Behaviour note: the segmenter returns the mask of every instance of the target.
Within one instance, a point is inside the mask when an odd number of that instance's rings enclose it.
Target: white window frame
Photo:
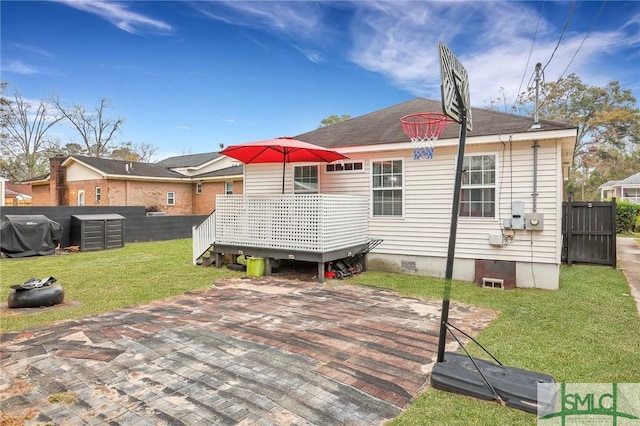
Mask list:
[[[622,200],[626,200],[635,203],[639,203],[640,201],[640,188],[634,187],[622,187]]]
[[[395,219],[404,218],[406,208],[405,205],[405,174],[406,170],[404,158],[392,158],[388,159],[371,160],[370,171],[371,204],[370,209],[372,218],[390,218]],[[381,192],[383,191],[395,191],[399,192],[401,212],[398,214],[392,214],[388,215],[382,214],[376,214],[375,202],[376,192]],[[400,177],[401,181],[399,186],[384,186],[384,179],[385,173],[381,174],[382,187],[377,187],[375,183],[377,174],[374,174],[377,163],[392,162],[392,167],[391,180],[394,177]],[[399,162],[402,169],[400,173],[393,173],[393,165],[397,162]]]
[[[458,218],[465,220],[497,220],[499,217],[499,177],[500,169],[499,171],[500,158],[498,152],[478,152],[478,153],[465,154],[465,160],[472,157],[480,157],[491,156],[494,160],[494,167],[493,171],[494,175],[494,179],[493,183],[487,183],[483,182],[473,184],[465,183],[466,176],[468,172],[464,166],[463,168],[463,172],[460,199],[459,211]],[[472,190],[485,190],[488,189],[493,189],[493,216],[480,216],[462,215],[465,191]],[[490,170],[484,170],[484,165],[481,171],[474,171],[477,173],[485,173]],[[481,200],[479,202],[484,203]]]
[[[197,183],[196,184],[196,191],[195,191],[197,195],[203,194],[202,193],[202,184],[203,183],[199,182]]]
[[[174,206],[176,201],[176,199],[175,192],[171,191],[169,192],[167,192],[167,205],[170,206]]]
[[[95,203],[98,204],[101,202],[101,188],[100,186],[96,186],[95,189],[95,193],[94,191],[95,197]]]
[[[293,182],[294,194],[318,194],[320,187],[320,172],[319,168],[317,164],[308,164],[304,165],[294,165]],[[297,171],[307,168],[311,169],[315,168],[316,176],[315,189],[304,189],[296,190],[296,184],[297,180],[296,179]],[[307,183],[305,180],[303,183]],[[308,182],[312,184],[314,182]]]
[[[225,194],[228,195],[232,195],[233,193],[233,181],[225,181],[224,186],[225,184]]]
[[[77,195],[77,205],[80,206],[85,206],[85,190],[83,189],[79,189]]]
[[[364,161],[360,160],[356,160],[354,161],[342,161],[326,164],[325,171],[328,173],[360,173],[365,172]],[[358,164],[359,168],[354,167]]]

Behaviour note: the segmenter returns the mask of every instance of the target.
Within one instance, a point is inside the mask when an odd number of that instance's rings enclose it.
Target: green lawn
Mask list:
[[[575,265],[561,268],[560,290],[554,291],[531,289],[500,290],[484,289],[468,283],[453,282],[451,294],[452,300],[495,309],[501,314],[479,335],[478,340],[504,364],[553,375],[558,382],[603,382],[627,382],[640,383],[640,319],[622,272],[609,267]],[[536,424],[536,417],[516,410],[432,389],[420,396],[405,413],[390,424],[394,425],[457,424],[463,425]],[[423,297],[442,297],[444,281],[413,276],[367,272],[353,278],[351,282],[393,289],[404,294]],[[487,358],[482,352],[470,344],[472,354]]]
[[[0,332],[24,329],[61,320],[81,317],[119,308],[182,294],[188,290],[208,288],[217,278],[238,275],[226,268],[206,268],[193,266],[191,262],[191,239],[126,244],[124,248],[111,250],[65,254],[50,256],[0,260],[0,298],[6,302],[11,285],[21,283],[32,277],[40,278],[51,276],[56,278],[65,291],[65,301],[77,302],[78,306],[62,309],[53,309],[31,314],[13,315],[9,312],[3,312],[0,324]]]
[[[533,289],[497,290],[482,289],[470,283],[452,282],[452,300],[495,309],[500,315],[477,338],[504,364],[550,374],[561,382],[640,382],[640,319],[622,273],[609,267],[575,265],[561,268],[560,290],[550,291]],[[3,313],[0,326],[2,332],[25,329],[61,320],[74,318],[181,294],[188,290],[208,288],[219,277],[242,275],[225,269],[194,267],[191,263],[191,240],[127,244],[123,249],[20,259],[1,259],[0,264],[0,297],[5,300],[12,284],[20,283],[31,277],[55,276],[65,290],[65,300],[79,302],[78,306],[62,309],[53,309],[26,315]],[[403,415],[391,422],[392,425],[459,425],[536,424],[536,416],[495,404],[436,390],[430,390],[420,396]],[[393,289],[406,295],[441,299],[444,280],[408,275],[366,272],[343,282]],[[470,347],[475,355],[482,356],[481,352]]]

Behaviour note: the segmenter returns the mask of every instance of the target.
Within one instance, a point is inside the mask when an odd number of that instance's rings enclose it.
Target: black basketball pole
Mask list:
[[[438,347],[437,362],[443,362],[445,350],[450,299],[451,283],[453,272],[453,268],[455,253],[455,247],[459,210],[462,174],[466,138],[467,110],[468,106],[464,104],[462,97],[457,84],[455,73],[452,74],[456,95],[461,114],[459,144],[453,196],[451,219],[445,275],[445,293],[443,297]]]

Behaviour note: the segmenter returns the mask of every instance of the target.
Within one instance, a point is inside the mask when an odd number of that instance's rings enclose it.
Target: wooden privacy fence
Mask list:
[[[563,259],[569,266],[573,263],[583,263],[609,265],[616,268],[616,203],[615,198],[608,202],[577,202],[571,201],[563,202],[562,230],[563,234]]]

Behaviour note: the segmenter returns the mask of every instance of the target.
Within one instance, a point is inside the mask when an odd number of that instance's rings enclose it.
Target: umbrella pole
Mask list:
[[[284,194],[285,184],[285,178],[286,160],[286,152],[285,155],[283,157],[283,163],[282,182],[282,194]]]

